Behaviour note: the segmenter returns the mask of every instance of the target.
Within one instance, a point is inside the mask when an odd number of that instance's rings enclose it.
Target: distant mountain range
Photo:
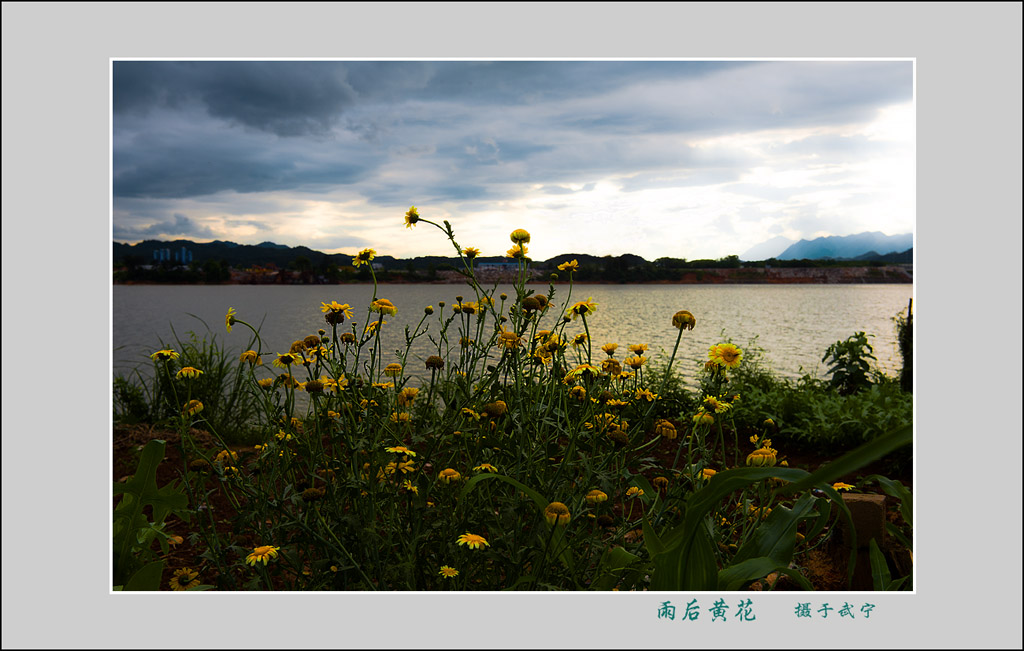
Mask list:
[[[913,234],[886,235],[880,232],[865,232],[847,236],[831,236],[794,242],[790,239],[779,236],[753,247],[740,256],[741,260],[750,261],[774,258],[781,260],[820,259],[857,260],[881,259],[890,254],[907,252],[913,248]]]
[[[350,268],[353,254],[328,254],[301,246],[295,247],[268,242],[250,245],[218,240],[206,243],[198,243],[187,240],[161,241],[147,240],[133,245],[113,242],[113,261],[133,265],[148,265],[157,260],[154,251],[163,251],[165,260],[179,262],[183,248],[188,251],[186,257],[199,266],[208,261],[218,261],[239,269],[272,264],[282,269],[292,267],[301,257],[318,269],[331,264]],[[741,256],[728,256],[734,263],[722,265],[710,260],[686,260],[673,258],[658,258],[653,265],[666,268],[739,266],[739,261],[790,260],[836,260],[877,261],[889,263],[913,262],[912,235],[887,236],[881,233],[864,233],[843,237],[826,237],[795,242],[782,237],[777,237],[754,247]],[[567,252],[544,261],[534,260],[535,268],[553,269],[559,264],[576,258],[581,268],[611,268],[619,271],[652,264],[640,256],[628,253],[618,256],[599,256]],[[462,264],[457,257],[423,256],[407,259],[399,259],[385,255],[375,257],[373,261],[388,270],[427,270],[449,264],[460,269]],[[509,262],[504,256],[480,256],[476,263]]]

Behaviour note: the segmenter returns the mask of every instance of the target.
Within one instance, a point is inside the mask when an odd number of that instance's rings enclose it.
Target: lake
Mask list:
[[[807,373],[823,378],[826,366],[820,361],[828,345],[862,331],[868,333],[881,369],[893,376],[901,365],[893,317],[906,307],[914,292],[911,284],[877,285],[609,285],[587,284],[572,287],[571,302],[593,298],[598,310],[588,318],[595,359],[603,359],[602,343],[617,342],[621,360],[627,344],[648,343],[648,355],[670,354],[678,332],[671,324],[671,316],[680,309],[690,310],[698,321],[694,330],[684,332],[675,366],[692,385],[698,367],[707,359],[707,348],[728,338],[743,349],[755,338],[770,368],[780,376],[795,378]],[[354,307],[356,323],[364,323],[373,285],[262,286],[254,285],[201,286],[114,285],[112,311],[113,365],[115,376],[141,366],[144,373],[151,365],[148,355],[161,347],[161,341],[173,347],[175,332],[184,341],[189,331],[206,336],[211,332],[237,354],[247,348],[251,332],[239,325],[228,335],[223,320],[229,307],[235,307],[238,317],[261,327],[261,336],[270,353],[287,352],[291,343],[323,328],[329,330],[320,308],[322,302],[348,303]],[[456,284],[380,285],[377,298],[387,298],[399,308],[397,316],[387,317],[382,336],[386,364],[389,352],[404,346],[404,327],[417,324],[426,305],[453,304],[458,294],[467,301],[476,300],[469,287]],[[415,343],[412,353],[423,358],[437,351],[425,336]],[[555,308],[564,305],[569,284],[556,285]],[[567,336],[584,331],[579,319],[566,326]],[[550,329],[555,316],[550,309],[541,326]],[[496,295],[504,291],[514,297],[512,286],[499,285]],[[436,311],[429,332],[437,337],[438,327]],[[530,285],[538,293],[546,291],[547,285]]]

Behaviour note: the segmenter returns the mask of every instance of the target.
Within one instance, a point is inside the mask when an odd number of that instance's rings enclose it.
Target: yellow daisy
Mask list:
[[[439,574],[443,577],[447,579],[453,578],[459,575],[459,571],[458,570],[449,566],[445,565],[440,567]]]
[[[526,244],[530,243],[531,236],[530,236],[529,232],[524,229],[516,229],[510,234],[510,238],[512,242],[518,245]]]
[[[186,378],[190,379],[197,378],[198,376],[203,374],[203,371],[190,366],[188,367],[184,367],[176,373],[176,379]]]
[[[570,521],[571,515],[569,510],[564,503],[558,502],[551,502],[544,510],[545,518],[549,525],[556,525],[564,526]]]
[[[249,363],[253,365],[262,365],[262,361],[260,355],[256,351],[252,350],[248,350],[243,353],[240,357],[240,361]]]
[[[352,264],[356,267],[363,265],[369,265],[376,254],[375,249],[367,248],[359,252],[354,258]]]
[[[575,259],[561,264],[557,267],[559,271],[576,271],[578,268],[578,261]]]
[[[373,311],[382,314],[388,314],[393,316],[397,314],[397,307],[387,299],[379,299],[372,302],[370,308]]]
[[[607,501],[608,497],[607,494],[600,490],[595,489],[590,491],[586,494],[585,498],[588,504],[595,505]]]
[[[236,313],[235,309],[232,306],[228,311],[225,317],[226,330],[230,334],[232,327],[236,321],[235,315]]]
[[[731,368],[739,367],[743,354],[742,350],[730,343],[723,343],[709,348],[709,360],[721,366]]]
[[[266,566],[270,560],[277,558],[280,547],[270,546],[260,546],[253,549],[255,550],[246,557],[246,563],[254,566],[261,561]]]
[[[463,545],[467,546],[471,549],[481,549],[485,546],[489,546],[488,542],[484,537],[474,534],[468,533],[463,534],[458,537],[456,542],[461,546]]]
[[[175,571],[169,582],[169,587],[175,591],[184,591],[200,585],[198,578],[199,574],[190,568],[183,568]]]
[[[588,297],[587,301],[581,301],[576,303],[567,310],[567,315],[574,319],[578,316],[586,316],[594,313],[598,304],[593,302],[592,297]]]
[[[695,325],[695,319],[691,313],[685,310],[681,310],[674,314],[672,320],[672,325],[682,330],[687,329],[692,330]]]
[[[166,349],[157,351],[150,355],[151,359],[154,361],[165,361],[178,358],[179,354],[172,350]]]
[[[409,210],[405,214],[404,218],[406,227],[409,228],[413,227],[420,219],[418,212],[415,206],[411,206]]]

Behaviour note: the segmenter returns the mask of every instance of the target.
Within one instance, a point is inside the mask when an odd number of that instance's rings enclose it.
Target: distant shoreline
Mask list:
[[[878,267],[827,267],[805,268],[756,268],[688,270],[681,278],[673,280],[631,281],[572,281],[578,285],[632,284],[645,285],[748,285],[837,284],[913,284],[912,267],[891,265]],[[119,285],[344,285],[371,285],[373,281],[321,282],[306,283],[288,282],[255,282],[232,280],[219,283],[169,283],[126,281],[112,283]],[[447,279],[403,281],[399,280],[379,281],[379,285],[440,285],[465,284],[465,279],[460,276]],[[567,279],[552,280],[538,277],[528,280],[530,285],[569,284]],[[513,278],[497,280],[502,284],[511,284]],[[488,286],[496,280],[480,281]]]

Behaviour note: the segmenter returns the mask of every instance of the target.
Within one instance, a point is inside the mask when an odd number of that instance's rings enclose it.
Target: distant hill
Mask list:
[[[869,252],[877,256],[909,250],[913,245],[913,234],[887,235],[880,232],[865,232],[853,235],[820,237],[812,240],[800,240],[775,257],[780,260],[790,260],[807,259],[812,260],[829,258],[839,260],[859,259]]]
[[[769,240],[754,246],[738,257],[744,261],[757,261],[766,260],[772,258],[778,258],[785,250],[796,242],[795,240],[781,236],[777,236]]]
[[[874,251],[871,251],[855,258],[852,260],[865,261],[877,261],[890,264],[908,264],[913,263],[913,250],[912,248],[905,251],[889,253],[882,255]]]

